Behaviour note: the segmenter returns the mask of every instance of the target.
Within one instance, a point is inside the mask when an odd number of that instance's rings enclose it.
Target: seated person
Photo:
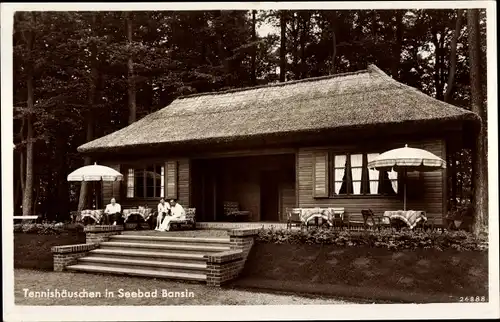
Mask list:
[[[106,207],[104,212],[104,216],[105,224],[109,224],[110,222],[110,217],[113,224],[115,226],[122,216],[121,213],[121,208],[120,204],[116,203],[116,202],[115,198],[112,198],[110,202]]]
[[[173,199],[171,200],[170,201],[170,206],[171,214],[170,216],[166,216],[161,223],[159,229],[161,231],[169,231],[170,229],[170,222],[172,221],[185,219],[185,212],[184,208]]]
[[[165,202],[164,198],[162,198],[161,197],[160,202],[158,205],[158,213],[156,226],[155,230],[160,230],[160,226],[163,220],[166,216],[170,214],[170,204]]]

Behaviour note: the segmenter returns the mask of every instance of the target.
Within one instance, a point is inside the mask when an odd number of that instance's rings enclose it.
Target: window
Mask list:
[[[334,155],[334,191],[336,195],[343,194],[347,194],[347,186],[348,182],[347,177],[347,155]]]
[[[398,173],[394,171],[381,171],[373,169],[368,169],[367,164],[379,155],[379,153],[351,153],[335,154],[329,155],[328,152],[316,152],[313,156],[313,190],[315,198],[338,196],[347,196],[388,195],[396,195],[398,192]],[[332,162],[328,163],[330,157]],[[331,188],[330,192],[327,187]]]
[[[375,195],[379,193],[379,188],[380,174],[378,170],[374,169],[367,169],[368,171],[368,193],[371,194],[375,194]],[[380,153],[370,153],[368,154],[367,155],[367,163],[368,163],[375,159],[379,154]]]
[[[362,191],[363,166],[364,166],[363,158],[363,154],[351,154],[350,157],[350,166],[352,182],[352,194],[356,195],[360,195]]]
[[[164,197],[165,183],[164,166],[156,164],[154,165],[150,165],[144,168],[129,168],[127,174],[127,198],[157,198]]]

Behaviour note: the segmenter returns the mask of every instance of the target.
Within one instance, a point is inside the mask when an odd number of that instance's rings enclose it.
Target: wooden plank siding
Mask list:
[[[396,196],[332,196],[324,198],[314,197],[314,156],[331,151],[339,153],[360,153],[373,151],[374,147],[352,146],[333,146],[329,147],[320,147],[300,148],[297,154],[297,207],[344,207],[349,214],[356,220],[362,220],[361,210],[369,208],[377,214],[381,214],[386,210],[396,210],[403,209],[403,193]],[[433,172],[412,172],[407,175],[407,209],[424,210],[431,219],[436,218],[436,223],[441,224],[442,215],[446,209],[445,196],[446,186],[444,170]],[[385,148],[378,146],[374,148],[382,152],[397,147],[402,147],[406,143],[411,147],[425,149],[446,160],[445,143],[442,139],[433,139],[435,140],[392,143]],[[402,191],[403,185],[399,184],[398,190]]]
[[[101,205],[103,205],[103,207],[98,206],[100,207],[98,208],[104,208],[104,206],[108,204],[113,196],[117,201],[118,203],[121,198],[121,188],[122,184],[120,184],[124,181],[119,181],[111,182],[107,181],[109,182],[102,182],[102,192],[101,194],[102,198]],[[112,168],[119,172],[120,172],[120,164],[102,163],[102,165]]]

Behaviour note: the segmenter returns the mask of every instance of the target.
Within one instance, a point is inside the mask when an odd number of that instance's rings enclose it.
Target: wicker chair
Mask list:
[[[224,210],[224,214],[225,218],[229,221],[241,221],[248,218],[250,216],[250,212],[248,211],[244,211],[240,210],[240,207],[238,202],[230,201],[225,201],[223,204]]]
[[[361,211],[361,212],[363,219],[363,225],[364,229],[370,229],[370,228],[374,229],[378,226],[377,225],[375,218],[375,215],[371,209],[365,209]]]
[[[298,226],[302,229],[303,226],[304,228],[304,224],[300,218],[301,210],[300,208],[286,208],[287,218],[287,229],[291,229],[294,225]]]
[[[346,223],[345,209],[343,208],[330,208],[328,209],[329,211],[330,221],[332,224],[332,228],[336,228],[343,229],[344,227],[348,227],[348,223]]]

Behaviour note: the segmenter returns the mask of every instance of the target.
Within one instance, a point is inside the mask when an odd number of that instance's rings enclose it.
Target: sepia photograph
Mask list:
[[[337,2],[142,3],[2,4],[2,177],[4,321],[197,320],[487,318],[499,318],[496,4],[491,1],[427,2]]]

